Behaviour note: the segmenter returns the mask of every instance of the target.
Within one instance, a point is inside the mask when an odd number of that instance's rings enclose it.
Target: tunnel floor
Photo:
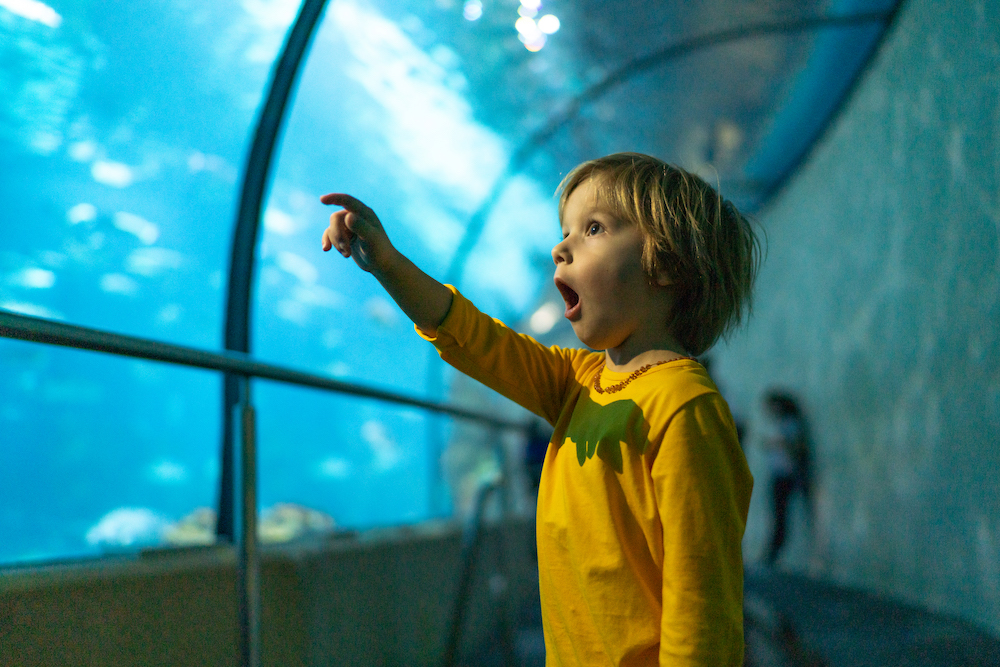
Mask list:
[[[865,592],[832,585],[804,577],[761,569],[747,571],[745,577],[746,667],[768,667],[772,665],[846,667],[1000,667],[1000,640],[966,621],[934,613]]]
[[[745,601],[746,667],[1000,667],[1000,640],[967,621],[935,613],[859,590],[850,589],[779,571],[751,568],[745,572]],[[544,657],[540,612],[536,608],[525,611],[507,643],[497,636],[473,656],[466,656],[461,665],[488,667],[514,664],[520,667],[543,667]]]

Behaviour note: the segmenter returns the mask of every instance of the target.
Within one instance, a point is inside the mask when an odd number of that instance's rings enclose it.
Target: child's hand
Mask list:
[[[358,266],[367,272],[376,272],[384,266],[394,249],[386,234],[382,225],[374,211],[357,199],[347,194],[333,193],[320,197],[323,204],[340,206],[344,208],[330,215],[330,225],[324,232],[322,238],[322,249],[327,252],[334,247],[345,257],[353,257]]]
[[[322,236],[322,250],[327,251],[334,247],[345,257],[353,257],[358,265],[376,278],[416,326],[432,338],[450,310],[453,293],[445,286],[423,272],[393,247],[375,213],[363,203],[350,195],[333,193],[320,197],[324,204],[341,206],[344,210],[337,211],[330,216],[330,224]]]

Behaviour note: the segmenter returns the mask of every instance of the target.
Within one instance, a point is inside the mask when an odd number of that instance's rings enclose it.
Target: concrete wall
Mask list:
[[[90,666],[143,667],[162,666],[234,667],[239,664],[234,552],[230,547],[199,550],[167,550],[150,552],[136,559],[112,559],[0,571],[0,665],[77,667]],[[461,535],[455,526],[434,526],[377,531],[350,538],[265,548],[262,560],[262,665],[280,667],[374,667],[399,665],[437,667],[442,663],[458,591],[461,556]],[[517,629],[517,612],[538,598],[533,552],[534,522],[518,520],[486,528],[466,614],[458,657],[473,655],[498,642],[498,634]],[[507,583],[500,598],[491,592],[499,573]]]
[[[713,352],[713,372],[737,413],[751,428],[745,445],[757,482],[745,546],[750,561],[762,552],[770,529],[767,473],[760,451],[760,394],[772,384],[789,388],[802,397],[814,434],[817,482],[811,539],[799,504],[793,508],[797,524],[782,567],[887,594],[972,620],[1000,635],[1000,275],[998,271],[1000,216],[1000,4],[993,0],[907,1],[871,67],[841,114],[799,172],[759,218],[768,235],[769,254],[760,278],[755,316],[747,330]]]

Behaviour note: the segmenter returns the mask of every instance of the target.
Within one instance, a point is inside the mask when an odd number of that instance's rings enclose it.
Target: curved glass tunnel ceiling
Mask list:
[[[452,377],[372,280],[349,263],[320,252],[318,240],[329,212],[317,202],[324,191],[349,191],[376,208],[397,244],[432,275],[452,278],[479,306],[515,326],[559,336],[558,315],[537,310],[551,289],[550,250],[558,235],[553,188],[581,160],[624,149],[650,153],[703,174],[745,210],[756,211],[801,159],[872,52],[895,7],[895,2],[504,2],[332,0],[325,9],[290,100],[263,210],[252,306],[252,351],[267,361],[437,399],[446,398]],[[130,2],[127,13],[108,3],[0,0],[0,309],[202,348],[221,349],[229,253],[246,154],[268,78],[301,3],[283,0]],[[218,380],[210,374],[1,340],[0,485],[7,491],[0,532],[25,536],[0,548],[0,560],[55,557],[149,544],[196,508],[213,505],[219,475],[218,436]],[[257,384],[255,400],[261,415],[261,506],[290,502],[322,511],[343,528],[407,522],[447,514],[467,500],[469,484],[496,471],[488,435],[431,423],[422,415],[363,401]],[[454,400],[490,403],[487,395],[465,392]]]

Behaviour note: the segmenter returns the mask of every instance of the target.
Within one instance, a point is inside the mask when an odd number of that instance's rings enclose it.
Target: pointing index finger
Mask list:
[[[328,205],[336,205],[356,214],[361,215],[369,215],[372,213],[371,209],[362,202],[351,195],[340,193],[331,193],[319,197],[322,203]]]

